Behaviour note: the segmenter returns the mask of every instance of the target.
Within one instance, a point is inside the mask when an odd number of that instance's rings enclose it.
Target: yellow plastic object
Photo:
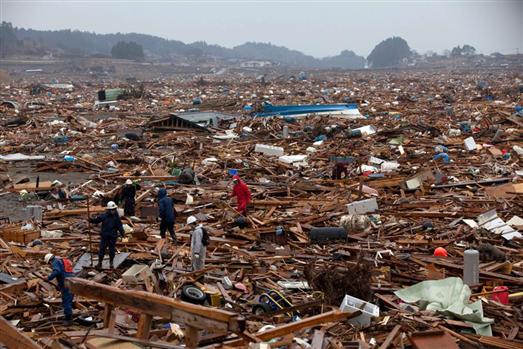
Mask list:
[[[221,299],[222,297],[220,293],[219,292],[217,293],[208,293],[210,301],[210,305],[214,307],[217,307],[221,305]]]

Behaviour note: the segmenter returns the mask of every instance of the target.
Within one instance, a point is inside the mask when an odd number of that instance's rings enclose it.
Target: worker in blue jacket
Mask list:
[[[175,211],[173,202],[171,198],[167,196],[167,192],[165,188],[160,188],[158,194],[159,219],[160,221],[160,235],[163,240],[166,236],[166,230],[168,230],[173,241],[176,242],[176,237],[174,229],[174,225],[176,216],[176,211]]]
[[[71,292],[65,285],[65,280],[66,278],[74,276],[72,263],[69,259],[65,258],[60,258],[56,257],[51,253],[45,254],[44,261],[49,264],[50,262],[52,266],[52,273],[47,277],[48,281],[52,281],[56,278],[57,279],[58,287],[61,293],[62,299],[62,305],[64,309],[64,314],[65,316],[64,325],[69,327],[72,323],[72,317],[73,311],[72,309],[74,296]]]
[[[116,243],[119,232],[122,238],[123,238],[125,234],[122,223],[117,211],[117,206],[113,201],[109,201],[106,208],[107,208],[106,212],[94,218],[90,219],[91,223],[97,224],[102,222],[101,231],[101,237],[99,249],[97,269],[102,269],[102,264],[105,254],[105,250],[109,247],[109,258],[110,268],[113,269],[114,267],[113,263],[116,252]]]

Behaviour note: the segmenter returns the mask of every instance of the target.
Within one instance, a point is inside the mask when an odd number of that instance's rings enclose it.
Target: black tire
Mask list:
[[[347,233],[344,228],[334,227],[315,227],[310,230],[309,234],[309,238],[311,242],[317,243],[321,243],[334,240],[342,240],[347,238]]]
[[[252,311],[253,314],[258,316],[262,316],[264,314],[272,312],[273,310],[269,304],[265,303],[258,303],[253,306]]]
[[[204,303],[206,299],[206,295],[202,290],[197,287],[193,285],[186,285],[182,287],[181,299],[184,301],[194,304],[200,304],[200,305]]]

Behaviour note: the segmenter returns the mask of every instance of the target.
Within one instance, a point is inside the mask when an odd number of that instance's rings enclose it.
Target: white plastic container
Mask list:
[[[273,156],[283,156],[284,154],[284,149],[281,147],[272,146],[268,145],[260,144],[256,144],[255,147],[255,152],[263,153],[264,155]]]
[[[372,317],[379,317],[379,307],[373,304],[348,295],[346,295],[343,300],[340,306],[340,310],[344,312],[354,312],[359,310],[363,313],[356,317],[348,320],[350,323],[364,327],[369,326]]]
[[[307,159],[307,155],[289,155],[287,156],[281,156],[279,157],[279,161],[284,162],[282,163],[292,164],[292,163],[305,161]]]
[[[464,140],[464,143],[466,150],[471,151],[476,150],[477,148],[477,146],[473,137],[469,137]]]

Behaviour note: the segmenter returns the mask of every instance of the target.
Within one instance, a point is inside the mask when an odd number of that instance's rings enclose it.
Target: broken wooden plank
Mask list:
[[[4,345],[10,349],[43,349],[39,345],[21,331],[20,331],[8,321],[4,317],[0,316],[0,343]]]

